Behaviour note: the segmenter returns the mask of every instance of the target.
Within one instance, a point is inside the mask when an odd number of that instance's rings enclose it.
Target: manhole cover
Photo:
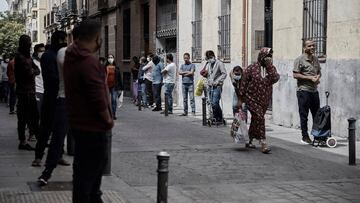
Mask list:
[[[30,182],[26,183],[29,185],[31,191],[37,192],[44,191],[71,191],[72,189],[72,182],[63,182],[57,181],[59,182],[53,181],[55,182],[49,182],[48,185],[44,186],[39,186],[38,182]]]

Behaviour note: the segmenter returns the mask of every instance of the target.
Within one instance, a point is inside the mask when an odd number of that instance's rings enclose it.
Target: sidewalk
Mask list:
[[[357,146],[357,166],[348,166],[347,143],[341,140],[335,149],[317,148],[300,144],[300,131],[279,126],[267,124],[267,134],[274,153],[268,156],[256,151],[246,150],[231,142],[228,127],[203,127],[200,112],[196,116],[181,117],[182,109],[174,107],[174,114],[168,117],[152,112],[148,109],[138,112],[136,107],[125,99],[124,106],[119,110],[116,125],[113,131],[112,166],[112,176],[104,177],[102,187],[105,202],[120,203],[151,203],[156,202],[156,153],[162,150],[168,151],[171,155],[169,182],[169,203],[179,203],[204,202],[208,203],[231,202],[317,202],[331,199],[335,202],[355,202],[360,199],[359,195],[355,191],[360,185],[360,167],[359,142]],[[71,203],[71,192],[72,168],[61,166],[55,169],[54,174],[48,186],[40,188],[36,185],[36,180],[43,168],[35,168],[30,166],[35,152],[17,151],[16,115],[8,115],[8,109],[0,103],[0,203],[7,203]],[[65,159],[72,162],[72,157],[65,155]],[[146,125],[142,127],[137,124],[148,121]],[[182,129],[183,124],[188,127]],[[231,124],[230,118],[227,124]]]

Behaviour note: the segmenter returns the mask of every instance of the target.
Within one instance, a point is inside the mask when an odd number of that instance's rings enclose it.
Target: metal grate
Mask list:
[[[202,20],[198,20],[196,21],[192,21],[192,61],[195,62],[201,62],[202,59],[201,54],[202,56]]]
[[[311,40],[315,42],[316,46],[315,55],[321,58],[326,58],[326,48],[327,16],[327,0],[304,0],[303,5],[303,43],[307,40]]]
[[[230,49],[231,45],[230,36],[230,25],[231,27],[230,18],[230,13],[229,15],[225,15],[221,16],[218,17],[219,21],[219,37],[218,54],[218,58],[224,61],[230,61]]]

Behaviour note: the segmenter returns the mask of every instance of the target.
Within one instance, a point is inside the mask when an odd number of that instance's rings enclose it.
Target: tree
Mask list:
[[[11,13],[7,11],[5,12],[1,12],[0,15],[0,53],[9,55],[15,53],[18,45],[18,41],[20,36],[25,33],[25,18],[18,14],[9,14]]]

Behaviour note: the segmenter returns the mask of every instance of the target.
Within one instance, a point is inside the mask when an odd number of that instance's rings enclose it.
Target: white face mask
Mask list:
[[[113,58],[109,58],[108,61],[110,64],[113,64],[114,60]]]
[[[213,58],[209,59],[210,64],[211,63],[214,63],[216,60]]]
[[[151,60],[150,56],[149,58],[148,56],[147,61],[150,62]]]
[[[41,58],[44,53],[45,52],[38,52],[38,57]]]
[[[8,63],[9,61],[9,59],[5,59],[5,62]]]
[[[241,79],[241,75],[236,75],[232,78],[234,78],[234,80],[240,80]]]

